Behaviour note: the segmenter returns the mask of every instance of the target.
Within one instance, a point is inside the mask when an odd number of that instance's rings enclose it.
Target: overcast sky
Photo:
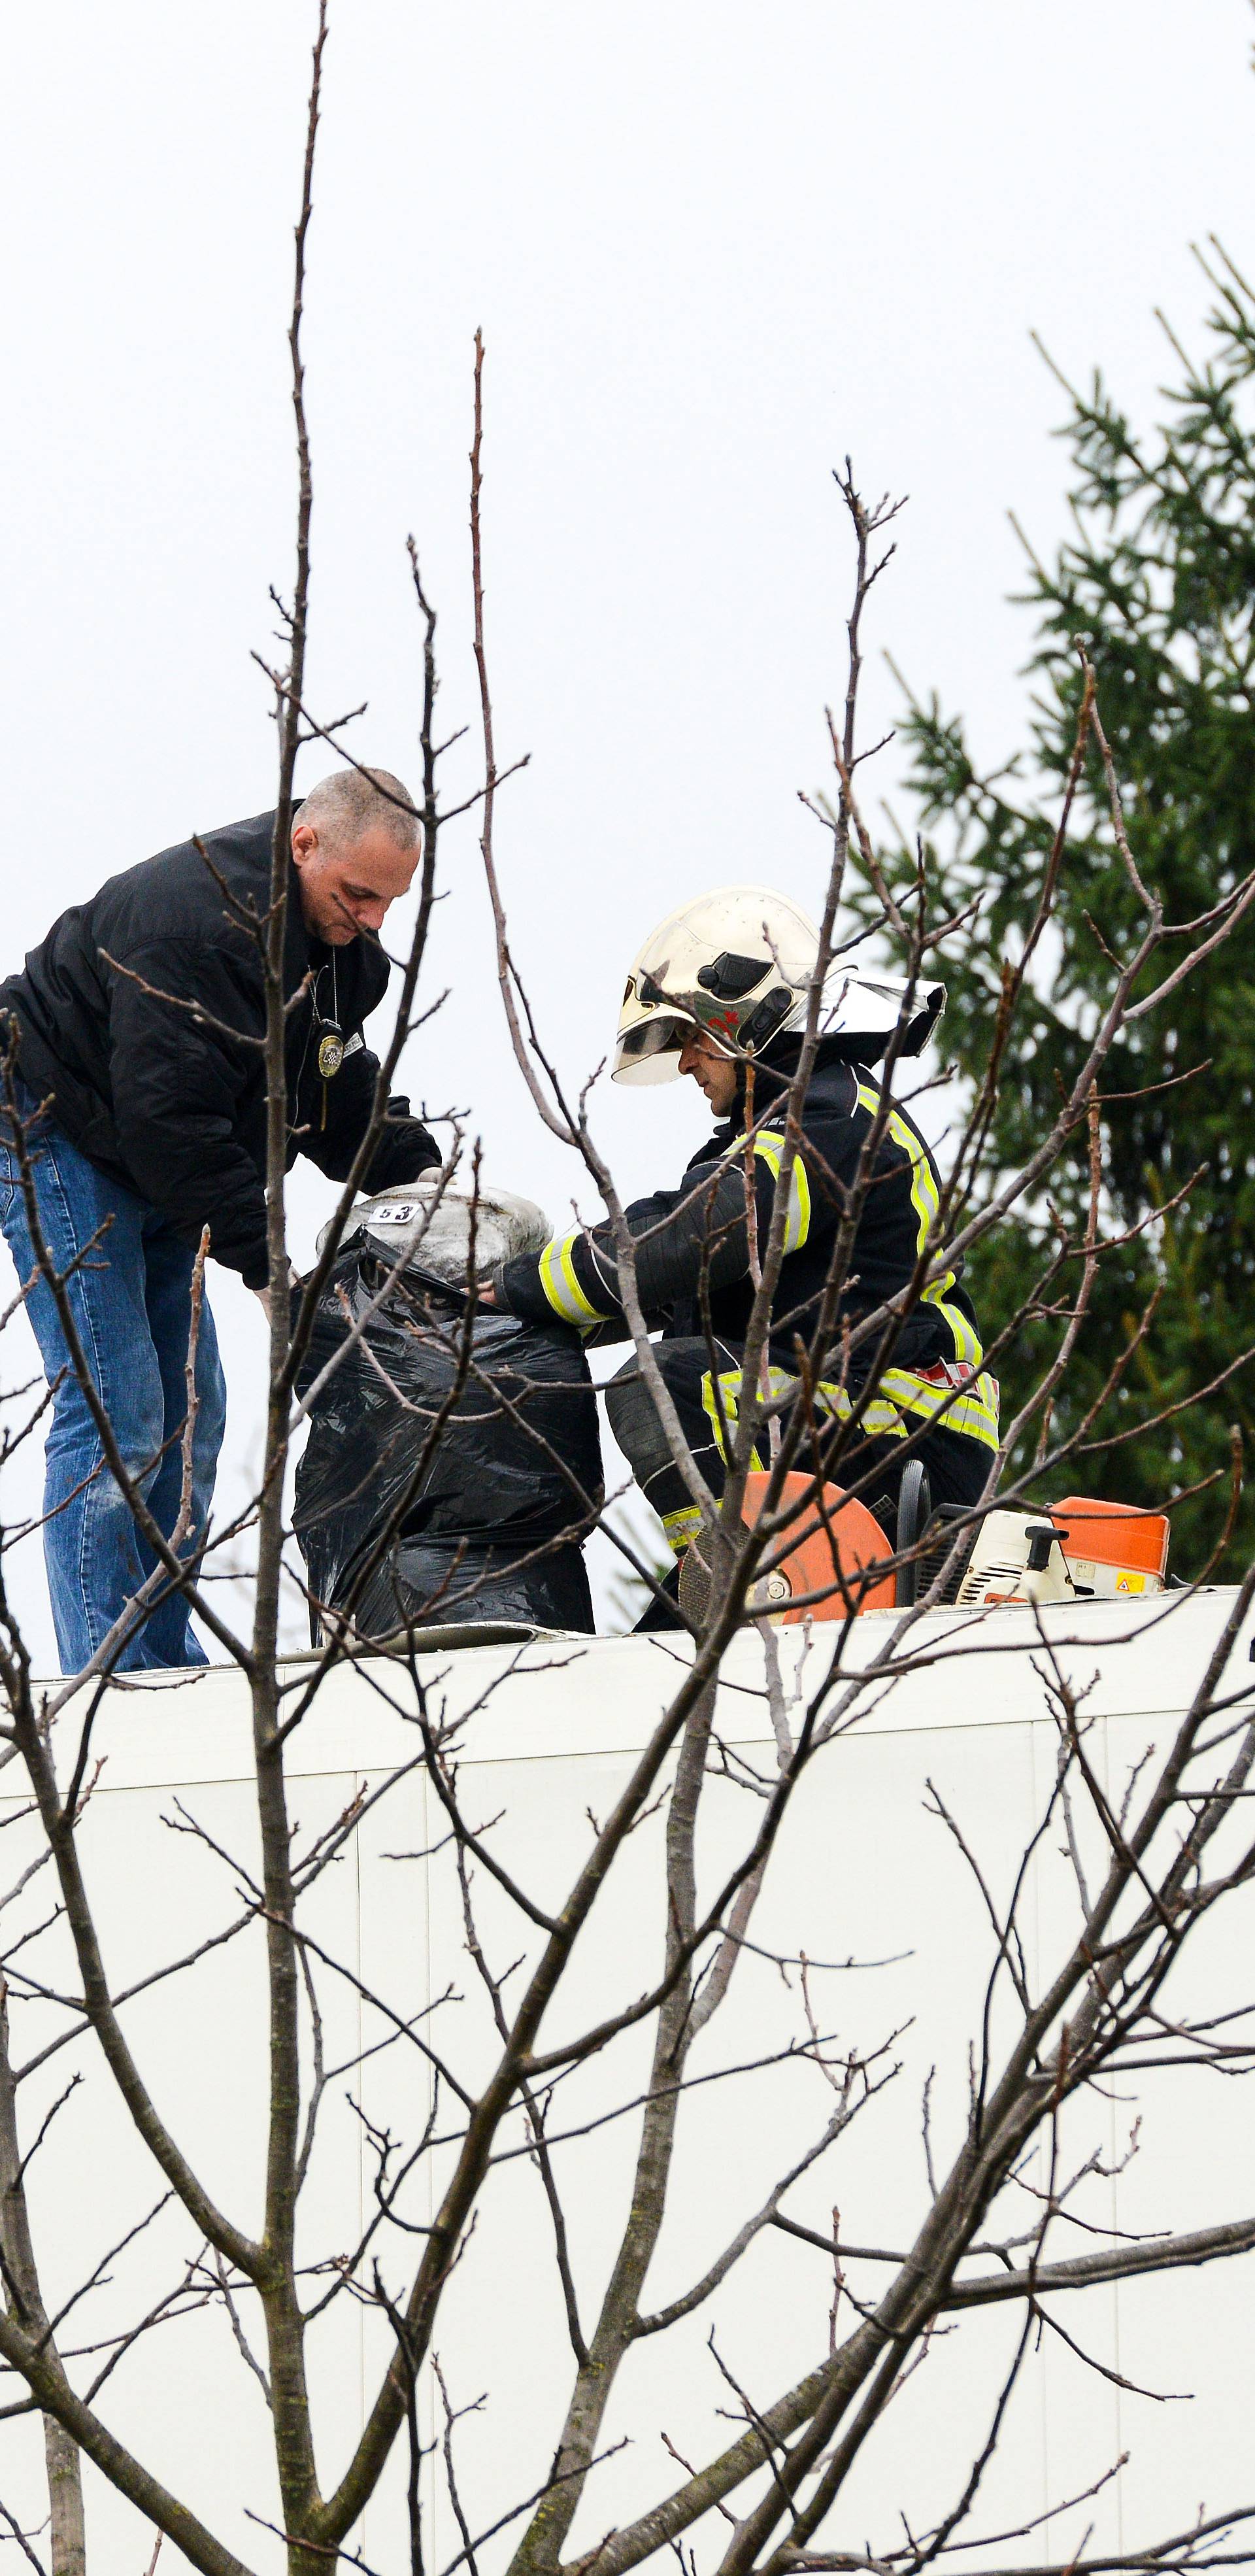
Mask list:
[[[1026,627],[1009,506],[1043,549],[1063,532],[1062,396],[1028,339],[1035,327],[1073,378],[1098,364],[1141,422],[1172,364],[1152,308],[1196,339],[1207,295],[1188,245],[1214,231],[1249,269],[1255,91],[1247,0],[955,0],[787,0],[771,9],[738,1],[332,0],[305,337],[315,469],[310,698],[328,717],[368,698],[353,750],[414,775],[419,651],[403,541],[415,532],[439,609],[444,729],[474,722],[466,494],[473,329],[486,336],[488,634],[500,760],[532,756],[499,805],[499,856],[519,957],[564,1070],[582,1076],[608,1048],[626,964],[657,915],[720,880],[771,881],[814,906],[825,853],[795,791],[824,781],[824,704],[840,687],[850,553],[829,470],[849,450],[864,488],[911,494],[870,623],[866,726],[882,731],[897,702],[880,650],[970,718],[979,755],[994,759],[1022,737]],[[150,851],[273,801],[274,735],[252,651],[271,647],[268,585],[290,586],[294,497],[285,331],[313,8],[304,0],[66,0],[7,15],[1,170],[6,401],[0,418],[8,862],[4,965],[15,965],[59,910]],[[563,1212],[589,1189],[534,1124],[503,1042],[473,821],[450,829],[432,985],[451,996],[406,1068],[414,1097],[471,1111],[491,1176]],[[689,1086],[606,1097],[597,1124],[629,1191],[671,1178],[703,1129],[703,1105]],[[252,1299],[220,1272],[213,1288],[232,1386],[228,1482],[255,1441],[263,1328]],[[304,1258],[333,1192],[308,1166],[294,1190],[296,1255]],[[42,1656],[51,1638],[37,1561],[17,1585]],[[472,747],[449,760],[449,796],[475,784]],[[11,1470],[6,1516],[30,1503],[27,1467]]]

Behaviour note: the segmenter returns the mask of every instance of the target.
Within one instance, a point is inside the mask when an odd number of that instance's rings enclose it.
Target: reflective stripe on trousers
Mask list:
[[[936,1427],[976,1439],[995,1452],[999,1444],[999,1391],[995,1380],[986,1371],[975,1377],[941,1363],[941,1371],[933,1376],[889,1367],[860,1415],[861,1428],[869,1435],[908,1438],[923,1422],[940,1418]],[[717,1374],[708,1371],[702,1380],[702,1401],[722,1457],[729,1461],[722,1423],[733,1433],[738,1420],[743,1371],[737,1369]],[[820,1381],[815,1389],[818,1408],[837,1420],[850,1418],[858,1396],[835,1382]],[[770,1394],[773,1399],[799,1388],[799,1380],[789,1372],[773,1366],[770,1371]],[[748,1464],[758,1471],[766,1465],[756,1448]]]

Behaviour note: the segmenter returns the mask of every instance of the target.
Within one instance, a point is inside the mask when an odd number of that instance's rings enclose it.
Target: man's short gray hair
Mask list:
[[[402,852],[416,847],[420,837],[419,815],[409,791],[398,777],[382,768],[339,770],[316,784],[303,800],[297,819],[314,824],[333,841],[350,848],[373,829],[384,829]]]

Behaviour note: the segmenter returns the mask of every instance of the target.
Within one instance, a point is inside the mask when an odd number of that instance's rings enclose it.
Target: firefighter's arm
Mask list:
[[[697,1294],[703,1277],[716,1292],[747,1275],[751,1265],[744,1162],[740,1155],[690,1171],[683,1188],[634,1202],[624,1214],[636,1247],[636,1288],[646,1317],[660,1315]],[[555,1316],[590,1336],[624,1315],[612,1229],[604,1226],[554,1236],[541,1252],[504,1264],[493,1280],[498,1303],[514,1312],[540,1320]],[[763,1131],[755,1140],[753,1166],[759,1245],[766,1248],[784,1139]],[[811,1196],[800,1157],[792,1174],[785,1250],[797,1250],[809,1231]],[[612,1332],[602,1329],[596,1337],[610,1340]]]

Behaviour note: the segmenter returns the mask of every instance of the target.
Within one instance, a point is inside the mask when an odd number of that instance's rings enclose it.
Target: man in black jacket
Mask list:
[[[799,1064],[819,934],[797,907],[764,888],[725,888],[679,909],[646,942],[627,981],[614,1074],[629,1083],[692,1075],[721,1122],[692,1158],[681,1182],[627,1207],[640,1303],[650,1327],[662,1330],[654,1351],[690,1453],[717,1494],[741,1403],[741,1356],[755,1294],[754,1271],[769,1242],[785,1151],[786,1096]],[[882,1102],[872,1064],[885,1053],[904,1002],[901,985],[840,968],[826,980],[815,1065],[801,1106],[801,1138],[789,1178],[780,1271],[772,1306],[769,1359],[773,1395],[797,1385],[797,1342],[811,1343],[838,1237],[851,1211],[856,1224],[836,1314],[820,1358],[815,1410],[833,1429],[852,1414],[877,1352],[877,1328],[842,1367],[842,1336],[909,1287],[935,1234],[941,1188],[929,1148],[909,1117],[892,1103],[866,1169],[863,1156]],[[891,1539],[905,1456],[923,1460],[934,1503],[978,1501],[998,1447],[998,1398],[957,1266],[922,1285],[882,1366],[834,1474],[875,1512]],[[506,1263],[493,1284],[497,1302],[522,1316],[558,1314],[600,1342],[626,1332],[612,1229],[606,1225],[557,1237],[539,1254]],[[607,1388],[610,1425],[681,1558],[701,1520],[634,1359]],[[919,1052],[945,1001],[940,985],[917,989],[899,1052]],[[753,1065],[753,1117],[747,1121],[747,1073]]]
[[[213,1254],[267,1299],[265,993],[258,929],[269,907],[273,812],[167,850],[112,879],[89,901],[66,912],[0,991],[0,1008],[13,1044],[17,1109],[34,1151],[34,1183],[43,1235],[66,1285],[80,1341],[129,1472],[167,1536],[177,1518],[192,1262],[205,1225]],[[310,791],[292,826],[283,970],[289,1166],[303,1152],[334,1180],[346,1179],[368,1125],[379,1067],[361,1031],[386,990],[389,968],[377,937],[390,903],[408,891],[420,854],[419,818],[401,781],[379,770],[338,772]],[[151,1569],[152,1557],[103,1458],[98,1434],[69,1362],[51,1289],[37,1277],[26,1301],[55,1397],[46,1457],[45,1556],[63,1670],[81,1670]],[[225,1417],[224,1387],[208,1303],[200,1324],[190,1547],[204,1537]],[[410,1181],[440,1158],[432,1137],[398,1096],[361,1185],[374,1191]],[[129,1667],[203,1662],[182,1598],[170,1593],[133,1638],[119,1661]],[[23,1283],[37,1269],[12,1132],[0,1139],[0,1218]]]

